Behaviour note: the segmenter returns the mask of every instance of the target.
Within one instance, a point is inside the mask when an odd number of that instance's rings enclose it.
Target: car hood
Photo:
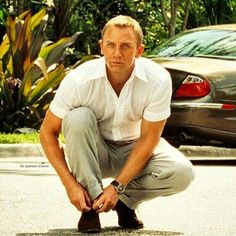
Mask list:
[[[177,70],[185,71],[186,72],[196,74],[200,74],[204,76],[211,74],[219,73],[232,72],[233,69],[236,73],[236,60],[234,61],[225,60],[221,59],[210,58],[196,57],[152,57],[154,58],[150,58],[159,64],[160,64],[166,68]]]

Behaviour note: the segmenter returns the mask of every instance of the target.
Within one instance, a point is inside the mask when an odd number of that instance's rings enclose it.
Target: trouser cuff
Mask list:
[[[120,195],[119,199],[128,207],[131,209],[136,209],[138,207],[139,203],[140,202],[135,202],[133,201],[128,197],[124,194],[123,194],[121,195]]]
[[[90,199],[93,201],[101,194],[102,194],[103,191],[102,184],[97,184],[96,186],[88,190],[89,192]]]

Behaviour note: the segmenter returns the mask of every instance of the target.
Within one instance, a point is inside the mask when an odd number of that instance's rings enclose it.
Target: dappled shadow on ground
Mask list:
[[[104,227],[100,233],[92,233],[88,234],[80,233],[75,229],[52,229],[45,233],[20,233],[15,235],[18,236],[27,236],[40,235],[42,236],[47,235],[52,236],[75,235],[83,235],[98,236],[102,235],[113,236],[127,236],[125,235],[134,236],[172,236],[183,235],[184,233],[168,231],[148,230],[142,229],[144,230],[126,230],[122,229],[119,227]]]

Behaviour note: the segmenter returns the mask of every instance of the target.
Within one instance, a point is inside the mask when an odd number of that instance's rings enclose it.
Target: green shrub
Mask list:
[[[25,127],[29,127],[38,129],[49,105],[59,84],[66,74],[68,70],[64,67],[62,58],[65,48],[74,43],[80,32],[75,33],[72,37],[68,37],[62,38],[56,42],[48,41],[44,42],[44,32],[47,24],[48,16],[46,9],[39,10],[39,12],[32,16],[30,11],[26,11],[14,19],[8,17],[6,24],[6,34],[0,46],[0,132],[13,132],[16,128]]]

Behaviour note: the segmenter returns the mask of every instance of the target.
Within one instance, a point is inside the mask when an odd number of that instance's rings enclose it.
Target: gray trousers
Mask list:
[[[68,113],[63,120],[62,125],[62,131],[65,137],[66,143],[66,153],[70,169],[76,180],[86,188],[92,200],[96,199],[103,192],[102,178],[116,177],[120,171],[137,140],[126,142],[117,142],[104,140],[99,132],[98,125],[95,115],[89,108],[81,107],[73,110]],[[162,138],[154,151],[153,155],[144,168],[128,185],[124,194],[120,195],[120,200],[124,202],[129,208],[135,209],[141,202],[155,198],[159,196],[165,196],[181,192],[187,188],[194,178],[194,171],[191,163],[184,155]]]

